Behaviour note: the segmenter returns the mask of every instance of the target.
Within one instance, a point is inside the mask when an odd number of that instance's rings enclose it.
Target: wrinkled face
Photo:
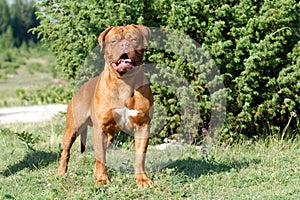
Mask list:
[[[140,25],[126,25],[128,26],[111,27],[107,29],[101,33],[98,40],[102,48],[105,41],[105,58],[106,62],[110,64],[115,70],[121,74],[123,74],[130,70],[135,68],[142,64],[143,57],[144,53],[144,46],[143,41],[148,42],[150,35],[150,31],[147,27]]]

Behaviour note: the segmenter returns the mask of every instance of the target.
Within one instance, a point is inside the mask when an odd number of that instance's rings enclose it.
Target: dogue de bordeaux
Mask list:
[[[95,154],[95,164],[94,173],[96,178],[95,187],[101,185],[106,184],[110,182],[106,166],[106,150],[114,138],[114,131],[119,130],[127,130],[134,129],[135,157],[135,179],[138,187],[148,187],[152,185],[152,181],[148,177],[145,172],[144,166],[146,153],[149,139],[150,123],[153,113],[153,96],[148,82],[141,67],[144,54],[144,42],[148,44],[151,34],[150,29],[144,25],[133,25],[110,27],[100,34],[98,40],[101,50],[105,45],[105,68],[99,76],[86,82],[73,97],[68,106],[66,117],[66,125],[62,143],[63,149],[57,175],[64,175],[67,171],[68,162],[70,157],[70,150],[72,145],[78,136],[81,135],[81,151],[84,152],[85,148],[87,130],[87,126],[93,126],[93,143]]]

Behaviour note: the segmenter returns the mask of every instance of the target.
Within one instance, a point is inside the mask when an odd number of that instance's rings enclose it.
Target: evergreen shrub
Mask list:
[[[300,126],[299,122],[300,108],[300,44],[299,39],[300,3],[295,0],[275,0],[253,1],[245,0],[237,1],[227,0],[221,1],[201,0],[187,1],[165,0],[153,0],[145,1],[131,0],[123,1],[119,0],[53,1],[42,0],[38,5],[42,7],[38,14],[41,24],[32,30],[38,32],[44,41],[48,41],[58,60],[58,65],[70,80],[75,80],[86,57],[97,45],[98,34],[110,26],[123,25],[134,23],[142,24],[152,27],[158,27],[168,30],[176,30],[198,42],[209,54],[220,73],[225,87],[227,104],[226,111],[226,118],[222,131],[220,139],[227,142],[235,142],[242,138],[247,137],[273,135],[281,135],[291,116],[291,112],[297,113],[298,117],[293,118],[288,128],[289,136],[299,134]],[[167,76],[173,77],[169,72],[175,72],[188,81],[190,87],[196,94],[197,103],[200,114],[197,119],[197,127],[183,127],[187,130],[192,130],[193,142],[200,143],[204,133],[211,126],[210,122],[213,102],[212,94],[207,85],[207,78],[211,73],[209,67],[205,66],[208,71],[203,70],[197,71],[197,67],[180,55],[168,51],[167,45],[164,51],[150,48],[146,55],[145,63],[155,63],[164,70]],[[159,130],[157,137],[160,141],[166,137],[171,137],[181,132],[180,125],[183,117],[181,104],[171,88],[153,83],[152,88],[155,95],[155,101],[166,109],[166,126]],[[174,38],[178,48],[182,45],[182,39]],[[221,95],[216,95],[217,100]]]

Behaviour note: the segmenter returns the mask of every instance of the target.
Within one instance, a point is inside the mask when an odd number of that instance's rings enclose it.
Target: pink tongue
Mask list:
[[[131,59],[121,59],[119,60],[117,65],[115,64],[113,64],[113,66],[115,70],[119,70],[127,68],[132,68],[132,63]]]
[[[117,62],[126,62],[124,63],[128,62],[132,62],[131,59],[121,59]]]

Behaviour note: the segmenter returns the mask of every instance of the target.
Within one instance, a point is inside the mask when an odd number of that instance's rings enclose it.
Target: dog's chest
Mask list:
[[[113,113],[114,119],[118,126],[122,129],[132,129],[133,127],[133,125],[131,119],[133,117],[137,117],[139,113],[139,111],[130,109],[126,108],[128,107],[125,107],[121,108],[117,108],[113,110]]]

